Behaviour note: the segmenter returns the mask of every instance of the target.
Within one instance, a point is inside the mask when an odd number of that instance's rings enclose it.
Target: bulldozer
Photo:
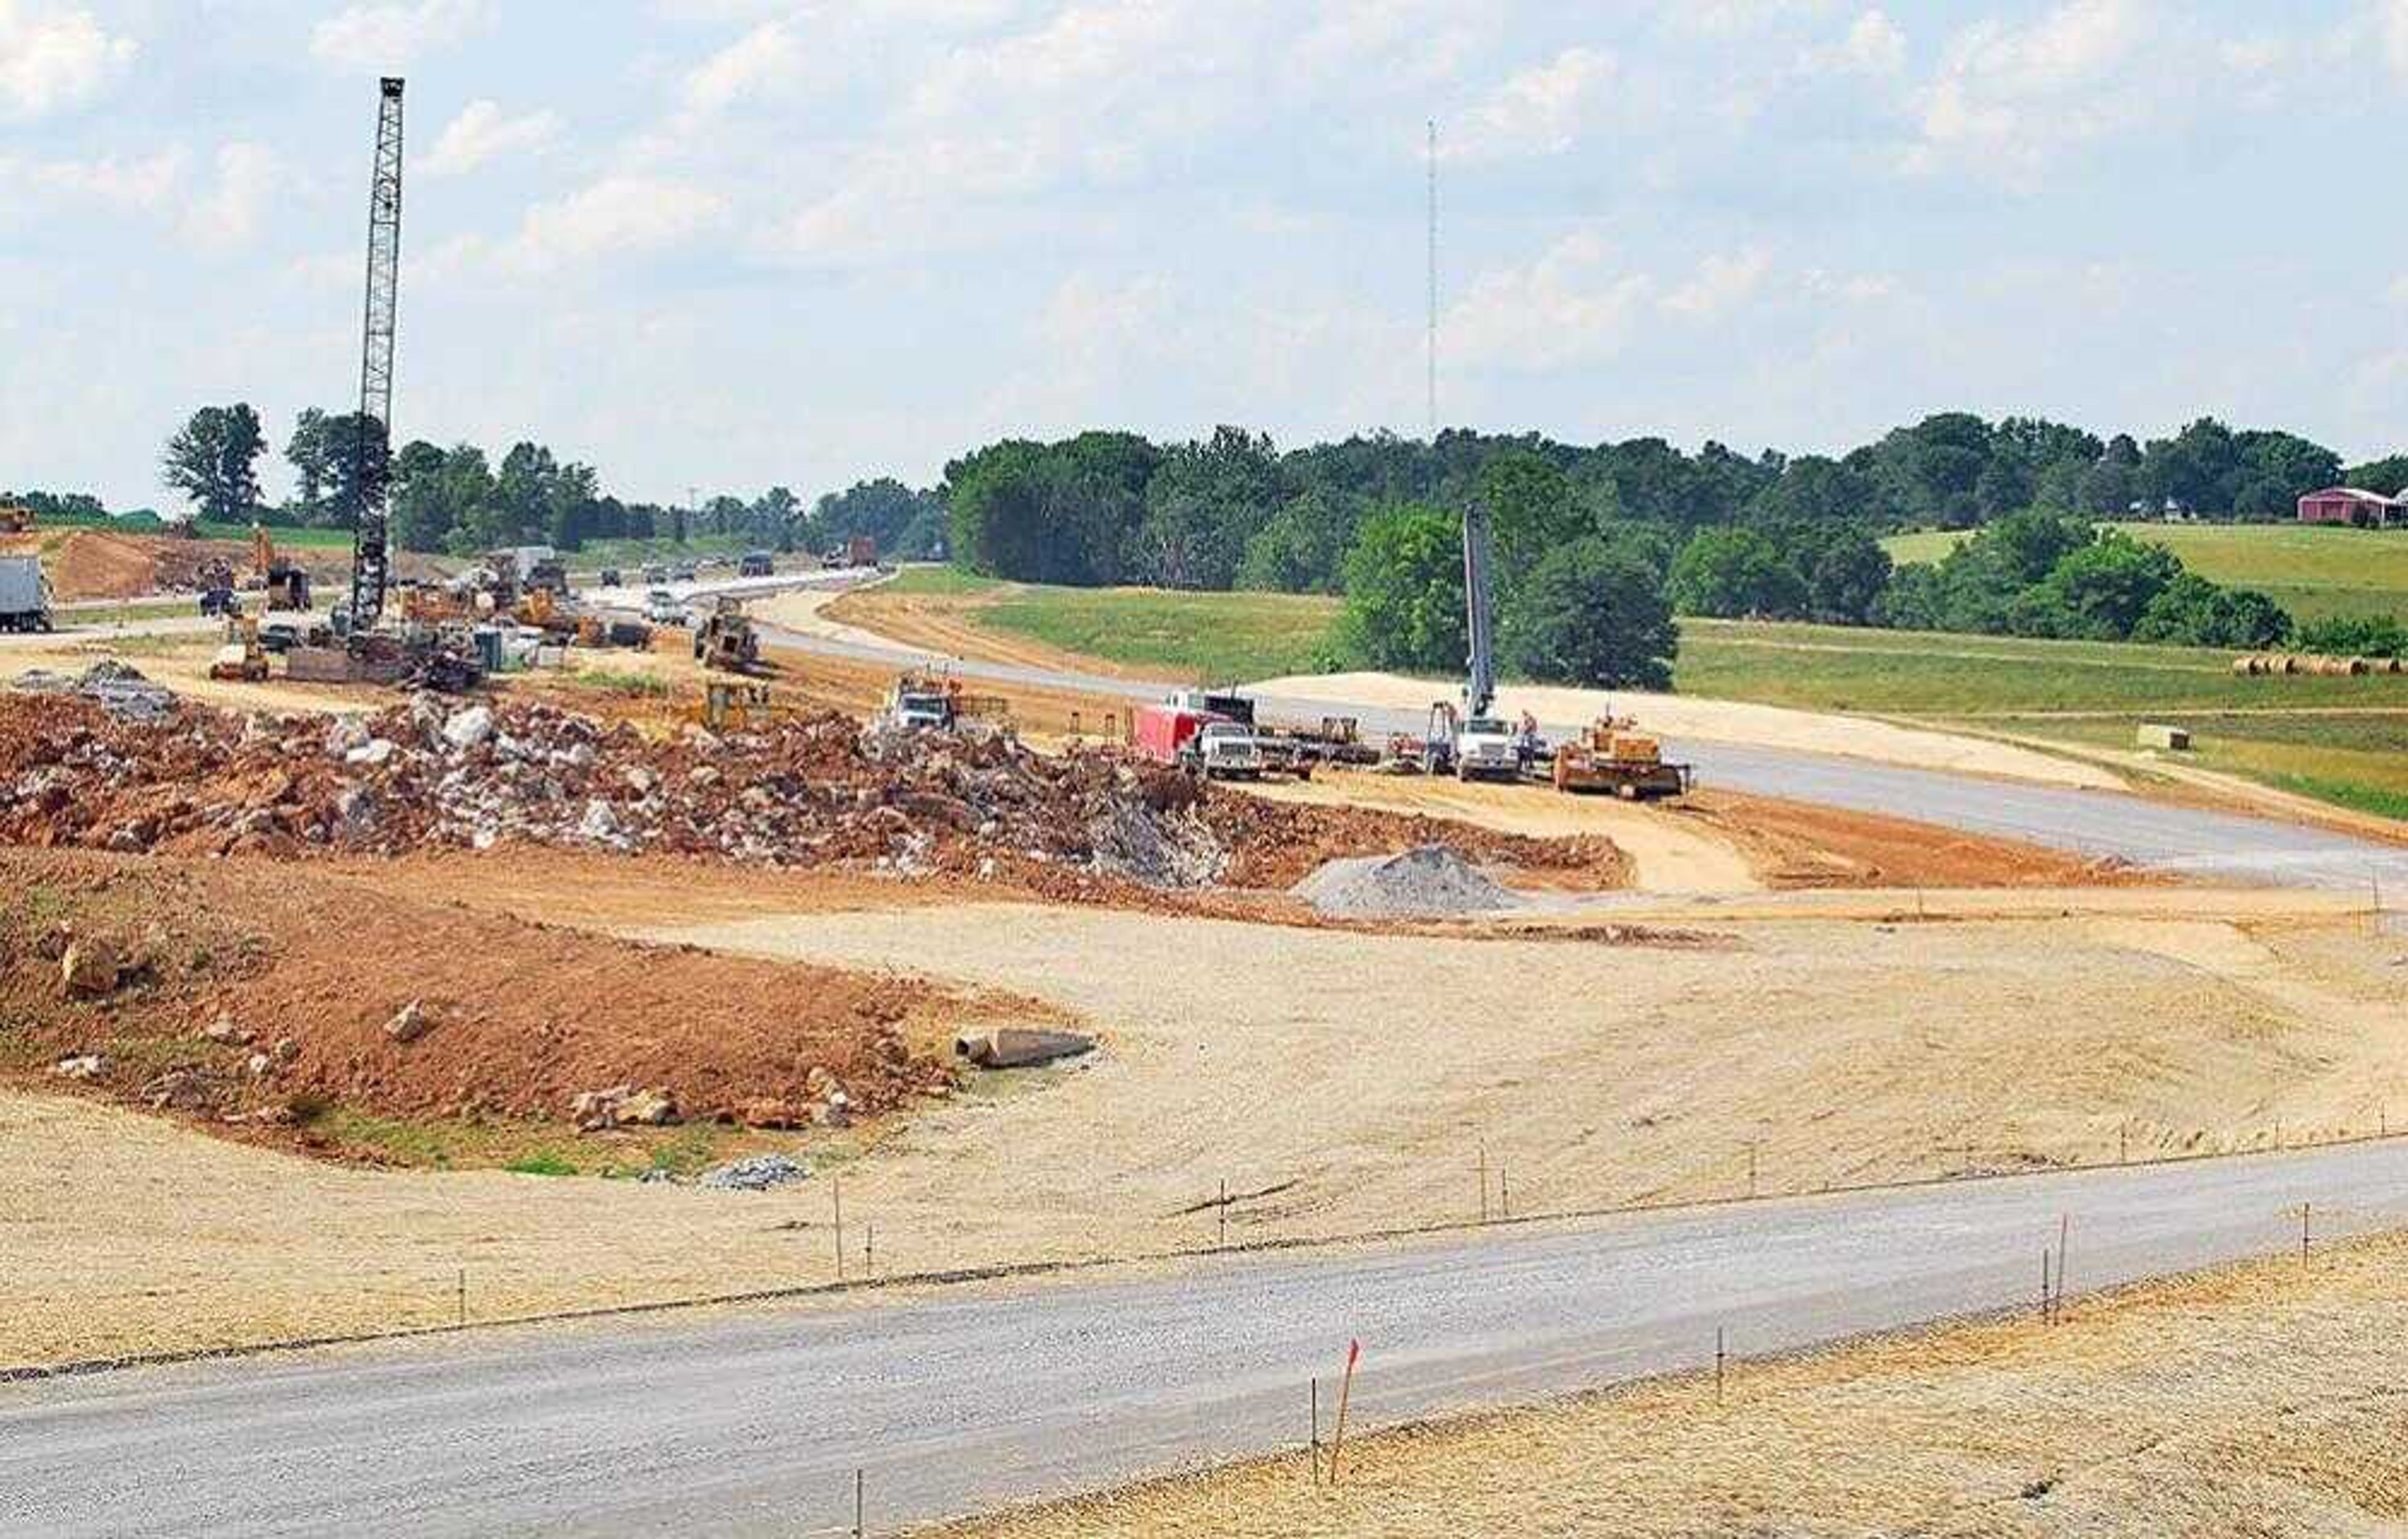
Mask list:
[[[266,593],[265,609],[308,611],[311,607],[309,573],[303,566],[280,556],[265,526],[254,522],[251,531],[252,577]]]
[[[226,619],[222,644],[211,659],[207,675],[212,680],[223,682],[265,682],[268,677],[267,656],[259,640],[258,621],[254,618],[230,615]]]
[[[693,638],[694,656],[707,668],[739,673],[751,673],[759,664],[759,640],[737,600],[722,596],[713,612],[695,627]]]
[[[1552,775],[1557,791],[1570,793],[1609,792],[1627,799],[1638,800],[1684,795],[1690,788],[1693,773],[1690,766],[1665,761],[1658,739],[1637,731],[1634,721],[1606,717],[1599,718],[1578,737],[1555,747]]]
[[[715,733],[744,732],[767,728],[785,719],[790,711],[777,702],[767,685],[722,680],[706,681],[702,699],[688,708],[688,717]]]

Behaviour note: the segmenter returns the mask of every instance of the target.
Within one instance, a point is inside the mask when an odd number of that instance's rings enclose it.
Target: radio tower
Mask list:
[[[370,194],[359,426],[354,442],[354,547],[350,614],[354,630],[372,629],[382,615],[390,573],[388,492],[396,320],[403,158],[403,79],[384,78],[380,83],[380,112]]]

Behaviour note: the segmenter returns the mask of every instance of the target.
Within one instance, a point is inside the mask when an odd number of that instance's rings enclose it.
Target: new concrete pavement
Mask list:
[[[1642,1215],[1546,1230],[1495,1228],[1408,1246],[1211,1259],[1172,1279],[1044,1284],[1011,1293],[958,1292],[879,1306],[781,1309],[532,1330],[0,1387],[0,1536],[150,1535],[797,1534],[849,1526],[853,1471],[864,1468],[871,1532],[1215,1459],[1299,1445],[1307,1434],[1307,1375],[1334,1374],[1351,1337],[1366,1345],[1358,1427],[1455,1407],[1511,1402],[1710,1362],[1717,1326],[1742,1357],[1951,1315],[2030,1304],[2061,1215],[2070,1219],[2073,1290],[2297,1247],[2303,1201],[2323,1235],[2408,1221],[2408,1145],[2385,1143],[2319,1152],[1956,1185]]]

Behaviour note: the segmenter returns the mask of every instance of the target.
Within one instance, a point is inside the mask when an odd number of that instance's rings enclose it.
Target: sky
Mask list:
[[[0,0],[0,486],[97,491],[114,506],[164,506],[159,450],[197,405],[251,401],[280,447],[299,409],[348,410],[356,397],[366,192],[379,75],[406,75],[408,133],[395,429],[404,439],[546,442],[631,498],[788,486],[808,496],[879,473],[932,482],[949,458],[991,439],[1120,426],[1171,439],[1238,423],[1293,445],[1367,430],[1426,431],[1426,123],[1438,123],[1440,419],[1488,430],[1834,452],[1939,410],[2041,415],[2150,436],[2202,415],[2304,432],[2354,459],[2408,447],[2408,191],[2392,182],[2408,89],[2408,2],[1675,0]]]

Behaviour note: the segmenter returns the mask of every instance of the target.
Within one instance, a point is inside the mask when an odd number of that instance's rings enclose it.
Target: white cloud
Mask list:
[[[214,183],[187,211],[183,224],[187,237],[202,247],[230,252],[249,244],[257,233],[268,203],[284,178],[283,167],[272,151],[260,144],[236,141],[222,146],[216,156]]]
[[[1801,61],[1801,69],[1808,74],[1856,74],[1876,77],[1896,76],[1905,68],[1908,43],[1902,30],[1882,10],[1874,7],[1859,14],[1842,37],[1828,46],[1808,50]]]
[[[128,211],[155,211],[168,205],[181,182],[188,157],[183,149],[172,147],[147,157],[127,160],[112,155],[91,161],[51,161],[15,165],[0,162],[0,182],[18,180],[32,189],[88,199]]]
[[[354,4],[316,24],[311,34],[310,51],[322,63],[347,68],[387,70],[403,67],[422,55],[458,43],[486,24],[493,16],[489,0],[384,0],[380,3]]]
[[[1563,238],[1527,265],[1483,271],[1440,321],[1440,356],[1445,363],[1543,370],[1601,361],[1620,352],[1656,286],[1647,274],[1612,269],[1607,243],[1594,233],[1578,233]]]
[[[1769,254],[1757,249],[1730,255],[1708,254],[1694,276],[1670,292],[1662,303],[1668,311],[1702,321],[1716,321],[1754,298],[1772,266]]]
[[[1994,20],[1978,22],[1951,38],[1935,79],[1918,94],[1920,145],[1909,155],[1909,168],[1928,172],[1957,156],[1974,164],[1988,163],[2015,179],[2028,180],[2056,148],[2104,136],[2146,115],[2146,94],[2125,77],[2146,58],[2154,21],[2143,0],[2067,0],[2025,28],[2014,28]]]
[[[90,101],[131,63],[138,46],[132,38],[108,33],[89,9],[62,7],[38,0],[0,0],[0,121],[29,121]]]
[[[1583,133],[1606,108],[1620,75],[1617,60],[1607,52],[1584,47],[1567,48],[1549,63],[1512,75],[1494,93],[1464,115],[1459,124],[1441,126],[1441,154],[1448,159],[1477,160],[1526,155],[1560,154],[1573,148]]]
[[[503,252],[504,264],[523,271],[540,271],[612,253],[650,252],[674,246],[723,223],[727,213],[726,199],[708,190],[678,182],[638,176],[615,176],[599,180],[566,197],[529,209],[520,231]]]
[[[438,177],[466,173],[499,158],[541,151],[554,141],[561,126],[558,115],[546,110],[511,118],[493,100],[478,100],[467,105],[442,131],[432,151],[419,163],[422,173]]]
[[[759,25],[695,67],[683,80],[683,95],[689,109],[701,112],[719,111],[748,96],[761,93],[793,79],[802,61],[802,50],[787,22],[774,21]]]
[[[2386,57],[2393,73],[2408,79],[2408,0],[2379,0],[2377,10],[2384,41]]]

